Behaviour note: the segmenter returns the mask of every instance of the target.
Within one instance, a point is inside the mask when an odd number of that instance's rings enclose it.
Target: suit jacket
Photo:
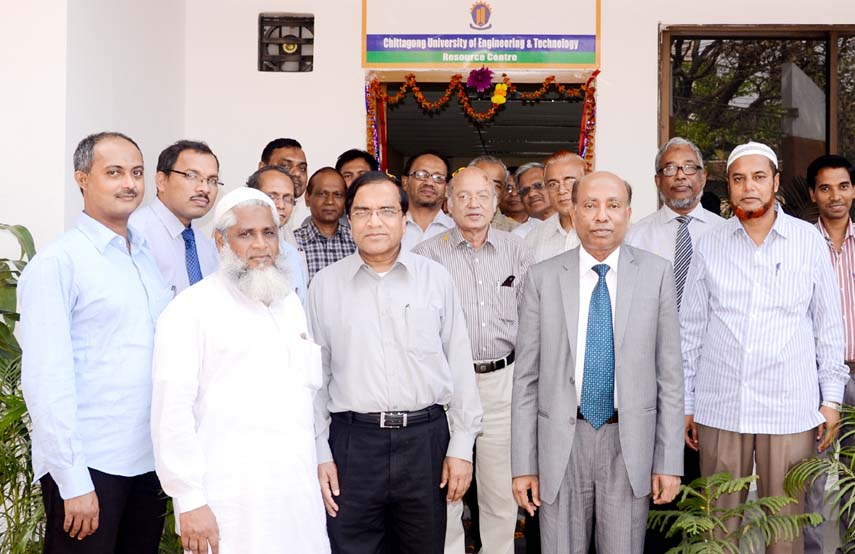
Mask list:
[[[614,321],[615,361],[615,384],[618,401],[620,443],[633,492],[637,498],[651,493],[651,474],[683,475],[684,418],[683,379],[678,316],[672,266],[666,260],[646,251],[622,244],[619,255]],[[541,499],[550,504],[555,501],[569,461],[577,418],[575,371],[579,299],[579,247],[532,266],[528,272],[520,312],[512,403],[512,471],[514,476],[539,475]]]

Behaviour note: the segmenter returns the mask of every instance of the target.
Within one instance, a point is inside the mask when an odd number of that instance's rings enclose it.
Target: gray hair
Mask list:
[[[673,147],[682,146],[687,146],[692,149],[696,156],[698,164],[703,168],[704,166],[703,156],[700,150],[693,142],[681,137],[673,137],[664,144],[658,151],[655,158],[654,169],[657,174],[661,170],[660,166],[661,160],[667,151]]]
[[[215,231],[225,236],[228,229],[236,224],[236,217],[234,213],[235,209],[240,207],[259,206],[270,209],[278,233],[278,226],[279,217],[275,208],[271,207],[269,203],[259,199],[250,199],[238,203],[223,214],[215,224]]]
[[[466,167],[473,167],[480,163],[490,163],[499,165],[503,168],[505,176],[504,181],[506,186],[509,174],[507,167],[504,162],[500,159],[494,156],[490,155],[482,155],[472,159]]]
[[[544,164],[539,162],[530,162],[519,166],[514,174],[514,176],[518,184],[520,177],[528,171],[535,168],[544,169]]]
[[[91,171],[94,155],[94,148],[102,140],[114,138],[121,138],[131,143],[138,151],[142,158],[142,151],[134,140],[122,133],[113,131],[107,131],[91,134],[79,142],[73,155],[73,160],[74,170],[86,173]]]

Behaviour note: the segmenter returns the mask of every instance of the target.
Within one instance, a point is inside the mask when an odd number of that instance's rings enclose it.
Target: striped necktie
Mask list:
[[[675,219],[680,223],[675,242],[674,271],[677,299],[677,305],[679,311],[686,279],[693,252],[691,237],[688,226],[693,217],[690,216],[679,216]]]

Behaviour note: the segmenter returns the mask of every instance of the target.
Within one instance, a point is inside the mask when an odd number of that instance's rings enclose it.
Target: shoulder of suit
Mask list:
[[[622,248],[626,249],[633,257],[636,263],[648,265],[655,267],[659,267],[663,269],[667,269],[671,267],[671,262],[664,258],[656,254],[649,251],[626,244],[622,244]]]

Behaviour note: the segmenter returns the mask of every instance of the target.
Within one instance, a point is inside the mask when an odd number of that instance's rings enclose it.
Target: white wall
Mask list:
[[[141,146],[145,162],[147,198],[154,196],[154,176],[158,153],[166,146],[183,137],[185,86],[185,13],[183,0],[148,0],[141,2],[126,0],[87,0],[70,2],[68,13],[68,64],[64,178],[66,194],[64,209],[65,228],[72,226],[82,208],[82,198],[73,179],[72,153],[78,142],[90,133],[107,130],[124,132]]]

